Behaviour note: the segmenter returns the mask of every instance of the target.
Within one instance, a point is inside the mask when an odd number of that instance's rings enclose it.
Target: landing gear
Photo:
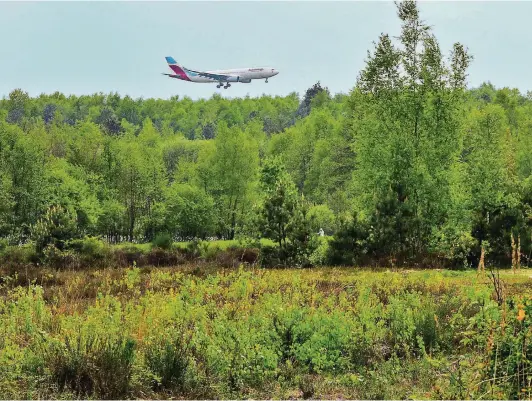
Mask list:
[[[230,87],[231,86],[228,82],[225,87],[224,85],[224,89],[226,89]]]
[[[265,83],[268,83],[268,78],[266,78],[265,81]]]

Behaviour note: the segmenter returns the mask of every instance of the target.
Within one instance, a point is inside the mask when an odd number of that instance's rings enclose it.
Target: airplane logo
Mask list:
[[[231,69],[227,70],[203,71],[197,71],[188,69],[178,64],[173,57],[165,57],[169,67],[172,70],[173,74],[162,73],[172,78],[198,83],[218,83],[217,88],[224,87],[225,90],[230,87],[232,82],[249,83],[253,80],[264,79],[267,84],[269,78],[273,77],[279,73],[276,69],[268,67]]]

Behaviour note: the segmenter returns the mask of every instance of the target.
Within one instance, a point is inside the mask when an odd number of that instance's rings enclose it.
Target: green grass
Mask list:
[[[206,243],[209,248],[217,248],[221,250],[225,250],[231,246],[243,246],[249,243],[244,240],[224,240],[200,241]],[[124,242],[119,244],[113,245],[113,248],[120,249],[134,247],[144,252],[148,252],[152,247],[151,243],[134,243]],[[193,241],[182,241],[180,242],[174,242],[173,246],[180,249],[186,249]],[[276,244],[271,240],[263,237],[260,241],[261,245],[266,246],[272,246]]]
[[[5,398],[268,398],[356,398],[361,399],[448,398],[521,398],[528,396],[532,348],[529,348],[532,283],[529,270],[501,272],[506,298],[505,306],[499,307],[494,296],[489,275],[455,271],[334,268],[308,269],[221,269],[190,264],[175,268],[90,269],[85,271],[56,271],[45,268],[3,277],[0,286],[0,394]],[[517,320],[520,312],[526,318]]]
[[[203,241],[207,243],[209,248],[217,248],[221,250],[225,250],[231,246],[243,246],[249,243],[244,240],[214,240],[210,241]],[[174,246],[181,249],[185,249],[193,242],[189,241],[184,241],[182,242],[175,242]],[[272,240],[265,238],[261,238],[260,242],[262,246],[272,246],[276,244]]]
[[[113,244],[112,247],[116,249],[124,249],[133,247],[138,249],[143,252],[148,252],[151,248],[151,243],[137,243],[124,242],[117,244]]]

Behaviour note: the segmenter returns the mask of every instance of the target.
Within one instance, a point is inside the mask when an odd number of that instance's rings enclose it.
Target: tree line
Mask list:
[[[207,100],[173,97],[169,99],[134,99],[114,93],[67,97],[60,93],[31,97],[19,88],[0,101],[0,235],[4,244],[15,245],[33,241],[41,250],[57,238],[103,237],[108,242],[148,242],[163,234],[179,242],[197,239],[272,238],[282,259],[302,260],[321,246],[318,230],[331,237],[321,261],[334,264],[391,263],[447,264],[482,268],[489,263],[518,265],[529,262],[532,245],[532,95],[486,83],[477,88],[467,89],[467,70],[472,58],[464,45],[456,42],[447,58],[429,26],[421,19],[416,2],[404,1],[396,5],[402,28],[397,38],[383,33],[367,56],[365,66],[348,94],[333,95],[318,82],[301,97],[295,93],[282,97],[267,96],[227,100],[216,94]]]

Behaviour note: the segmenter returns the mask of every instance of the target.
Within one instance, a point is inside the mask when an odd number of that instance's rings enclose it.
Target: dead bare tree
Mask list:
[[[505,286],[503,281],[500,277],[500,272],[499,268],[494,268],[490,265],[490,274],[487,276],[489,277],[494,290],[495,299],[499,306],[499,307],[503,305],[505,300]]]

